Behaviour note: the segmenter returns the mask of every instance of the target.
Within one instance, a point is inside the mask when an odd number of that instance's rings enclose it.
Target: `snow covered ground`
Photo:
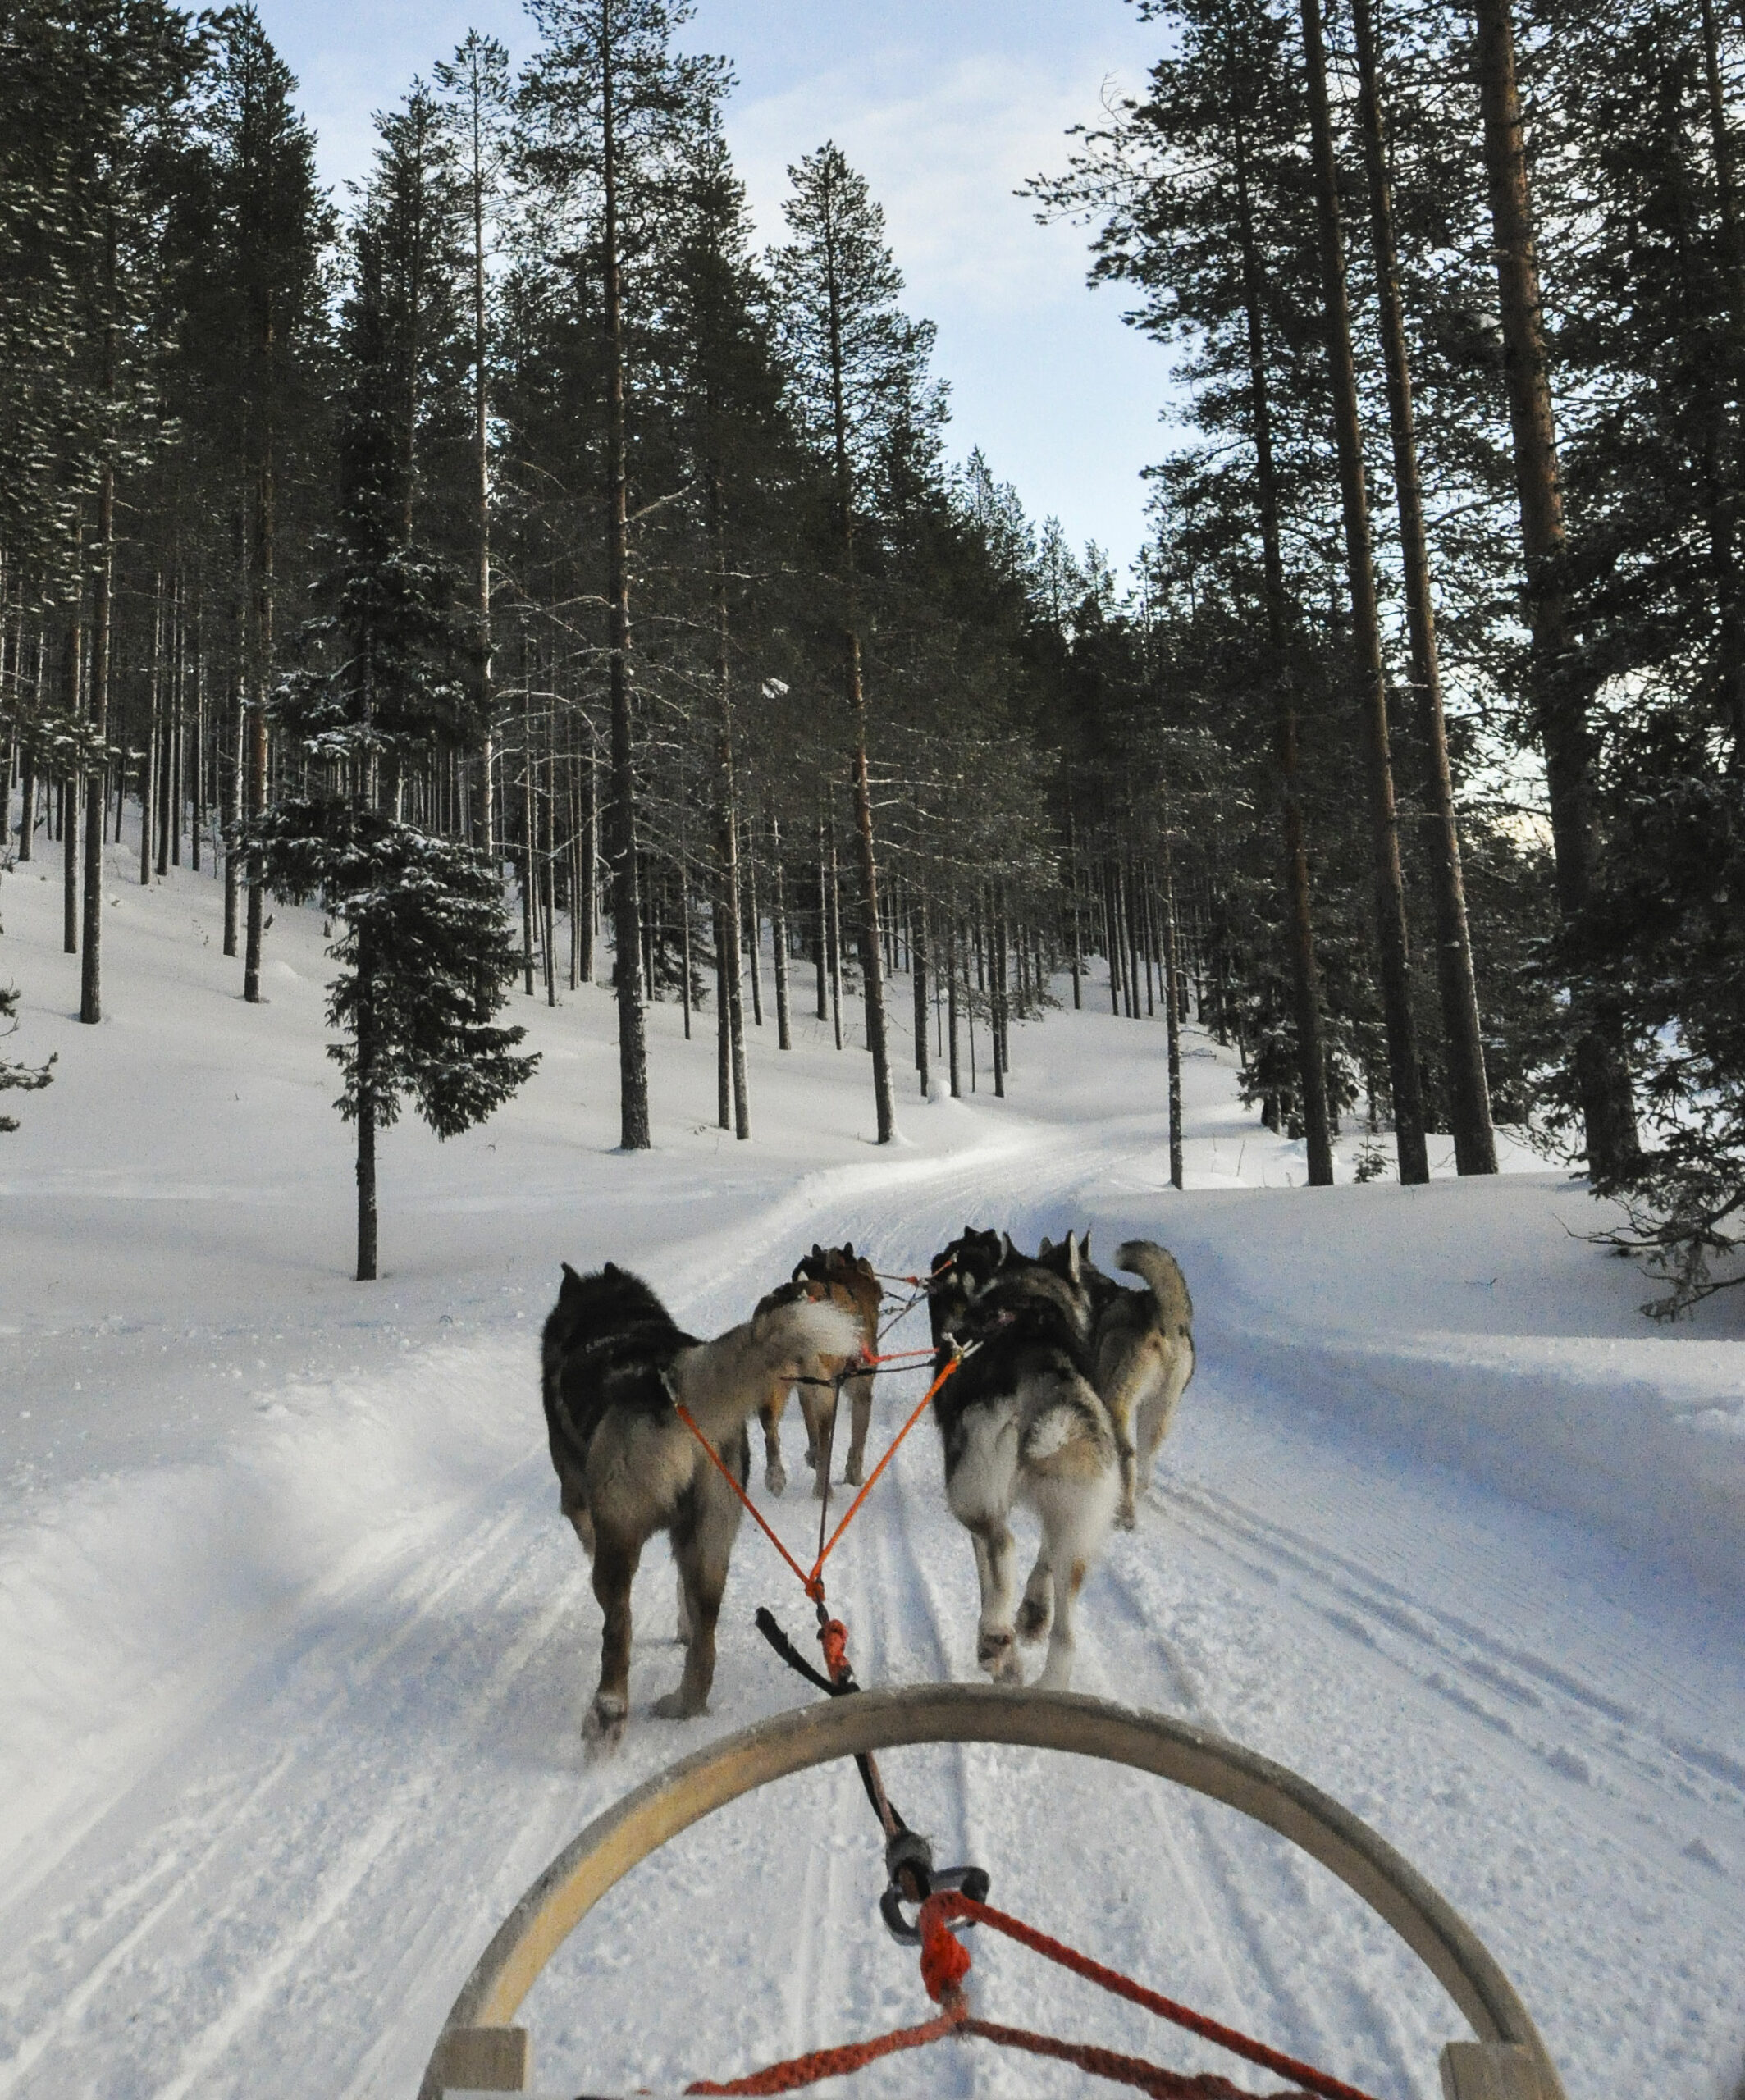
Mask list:
[[[1078,1685],[1213,1726],[1299,1769],[1377,1826],[1467,1915],[1523,1991],[1576,2099],[1729,2100],[1745,2051],[1745,1344],[1725,1300],[1670,1332],[1642,1320],[1642,1277],[1584,1240],[1597,1217],[1581,1187],[1521,1153],[1496,1182],[1302,1190],[1302,1157],[1237,1105],[1230,1058],[1190,1032],[1188,1193],[1167,1187],[1162,1025],[1067,1011],[1017,1033],[1010,1098],[902,1102],[901,1146],[875,1148],[866,1058],[808,1020],[785,1057],[766,1028],[752,1043],[754,1144],[715,1130],[712,1020],[686,1045],[674,1007],[651,1014],[656,1150],[619,1157],[611,1004],[600,990],[516,1005],[546,1062],[522,1098],[482,1130],[442,1147],[409,1121],[383,1141],[383,1282],[352,1284],[349,1139],[331,1107],[319,920],[281,907],[268,937],[266,1008],[244,1007],[209,876],[137,888],[121,858],[106,914],[106,1022],[80,1029],[53,865],[24,866],[0,882],[0,975],[25,994],[10,1055],[61,1061],[0,1150],[0,2095],[409,2095],[455,1990],[522,1887],[599,1807],[687,1749],[806,1696],[751,1628],[760,1601],[804,1630],[793,1581],[747,1527],[730,1577],[713,1716],[678,1727],[646,1712],[678,1675],[669,1567],[657,1547],[638,1577],[631,1731],[615,1758],[589,1764],[577,1736],[600,1627],[544,1454],[533,1351],[560,1259],[631,1262],[697,1328],[729,1324],[815,1239],[848,1237],[907,1271],[969,1219],[1027,1239],[1089,1224],[1100,1253],[1134,1232],[1174,1247],[1195,1290],[1201,1365],[1134,1534],[1119,1536],[1086,1590]],[[1012,1751],[893,1755],[886,1776],[910,1819],[991,1870],[996,1902],[1389,2100],[1431,2100],[1438,2044],[1464,2030],[1441,1993],[1327,1874],[1237,1816],[1132,1774]],[[920,2016],[914,1961],[876,1923],[879,1854],[852,1771],[779,1787],[701,1824],[635,1873],[578,1931],[526,2005],[542,2090],[669,2089]],[[923,1426],[831,1564],[863,1682],[974,1677],[972,1559],[943,1505],[934,1432]],[[1198,2068],[1240,2067],[985,1939],[975,1970],[985,2011]],[[1083,2083],[973,2044],[895,2060],[844,2091],[1063,2093]],[[797,1544],[813,1516],[789,1421],[790,1489],[774,1519]],[[875,1443],[913,1381],[884,1385]]]

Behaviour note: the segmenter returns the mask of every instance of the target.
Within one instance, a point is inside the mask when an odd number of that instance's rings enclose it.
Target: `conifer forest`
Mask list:
[[[158,0],[0,0],[0,890],[30,861],[54,868],[80,1021],[105,1015],[103,856],[126,833],[142,885],[179,865],[212,881],[243,997],[259,1002],[276,906],[313,901],[330,926],[340,1113],[357,1129],[359,1276],[376,1274],[375,1139],[404,1108],[454,1134],[538,1077],[515,1012],[593,982],[616,997],[621,1144],[650,1145],[649,1002],[679,1007],[695,1058],[715,1061],[721,1128],[755,1142],[747,1031],[787,1044],[802,1011],[864,1066],[880,1144],[917,1091],[1005,1090],[1013,1026],[1068,998],[1162,1021],[1158,1085],[1179,1100],[1181,1021],[1240,1052],[1245,1097],[1327,1184],[1340,1128],[1374,1133],[1364,1171],[1427,1180],[1428,1133],[1449,1134],[1462,1175],[1496,1172],[1497,1126],[1520,1128],[1620,1202],[1669,1313],[1737,1279],[1745,1174],[1745,9],[1713,0],[1133,0],[1156,54],[1141,93],[1094,104],[1026,193],[1037,217],[1083,227],[1087,272],[1154,345],[1158,424],[1143,559],[1121,579],[952,431],[948,386],[867,180],[829,139],[793,138],[781,236],[762,244],[726,142],[731,57],[698,57],[685,0],[532,0],[524,57],[472,33],[381,112],[368,180],[328,194],[292,76],[252,7],[194,13]],[[0,1047],[0,1089],[53,1080]],[[0,1031],[15,995],[0,936]]]

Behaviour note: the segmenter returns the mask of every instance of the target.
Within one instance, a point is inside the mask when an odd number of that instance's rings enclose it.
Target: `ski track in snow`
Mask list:
[[[454,1993],[521,1889],[589,1817],[686,1750],[808,1697],[756,1636],[751,1612],[765,1601],[806,1646],[811,1610],[762,1540],[742,1527],[724,1609],[713,1715],[679,1730],[647,1712],[678,1673],[670,1559],[657,1541],[637,1579],[630,1728],[615,1755],[586,1756],[577,1729],[598,1665],[599,1616],[550,1477],[528,1325],[359,1373],[369,1432],[432,1391],[461,1395],[439,1419],[462,1436],[476,1395],[476,1450],[334,1559],[327,1576],[223,1622],[165,1686],[117,1677],[138,1717],[87,1764],[73,1753],[0,1887],[0,2097],[409,2097]],[[1217,1307],[1193,1271],[1203,1320],[1201,1364],[1133,1533],[1117,1534],[1084,1595],[1077,1687],[1221,1730],[1303,1771],[1396,1842],[1482,1933],[1538,2019],[1574,2100],[1644,2087],[1674,2100],[1724,2100],[1745,2043],[1745,1728],[1738,1606],[1630,1565],[1615,1544],[1300,1401],[1286,1344],[1218,1351]],[[994,1874],[994,1901],[1144,1979],[1393,2100],[1433,2100],[1437,2048],[1464,2023],[1412,1956],[1321,1868],[1235,1813],[1134,1773],[996,1746],[941,1746],[887,1756],[889,1792],[946,1863],[973,1858]],[[540,2090],[668,2090],[924,2016],[916,1961],[878,1924],[880,1847],[852,1765],[784,1782],[686,1832],[613,1890],[553,1962],[526,2004]],[[1158,1144],[1156,1119],[1007,1126],[975,1152],[821,1168],[723,1228],[701,1189],[660,1278],[680,1318],[705,1331],[728,1325],[810,1239],[852,1237],[887,1267],[918,1264],[968,1218],[1007,1224],[1021,1241],[1092,1219],[1103,1255],[1126,1230],[1173,1234],[1134,1164]],[[920,1424],[829,1564],[830,1596],[865,1683],[975,1678],[975,1586],[969,1542],[943,1508],[934,1431]],[[971,1936],[983,2010],[1194,2070],[1242,2068],[1002,1941]],[[825,2092],[1053,2096],[1083,2089],[1065,2067],[952,2043],[877,2066]],[[764,1507],[797,1550],[816,1532],[797,1409],[788,1410],[787,1496]],[[920,1396],[916,1374],[879,1383],[871,1457]],[[919,1309],[893,1342],[925,1337]]]

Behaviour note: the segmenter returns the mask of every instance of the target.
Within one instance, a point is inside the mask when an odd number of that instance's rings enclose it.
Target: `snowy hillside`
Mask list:
[[[116,874],[106,920],[106,1023],[81,1029],[52,868],[0,884],[0,975],[25,995],[11,1055],[61,1061],[0,1148],[0,2095],[409,2095],[455,1990],[522,1887],[600,1806],[700,1742],[807,1696],[751,1631],[759,1602],[803,1629],[793,1580],[747,1527],[729,1579],[712,1718],[681,1727],[646,1710],[677,1677],[669,1565],[657,1545],[638,1577],[631,1729],[615,1758],[587,1763],[577,1728],[597,1659],[599,1619],[545,1454],[533,1355],[560,1261],[633,1264],[699,1330],[735,1321],[814,1239],[852,1239],[906,1271],[969,1220],[1035,1237],[1089,1225],[1099,1254],[1135,1233],[1173,1247],[1195,1291],[1200,1367],[1134,1533],[1118,1536],[1085,1591],[1078,1687],[1190,1717],[1295,1766],[1376,1825],[1464,1912],[1517,1983],[1577,2099],[1724,2100],[1745,2057],[1745,1351],[1726,1300],[1670,1333],[1641,1319],[1642,1276],[1585,1241],[1597,1219],[1581,1187],[1523,1153],[1497,1181],[1302,1189],[1301,1157],[1238,1105],[1231,1057],[1189,1033],[1187,1194],[1167,1188],[1162,1026],[1069,1011],[1016,1035],[1010,1098],[902,1102],[900,1146],[874,1148],[865,1057],[804,1020],[791,1056],[752,1041],[753,1144],[715,1130],[712,1017],[686,1045],[675,1007],[651,1016],[656,1152],[619,1156],[611,1007],[601,990],[514,1004],[545,1063],[508,1111],[446,1147],[406,1122],[382,1141],[382,1283],[351,1283],[351,1157],[323,1045],[320,921],[282,907],[268,937],[267,1007],[249,1009],[219,947],[217,885],[185,872],[145,892]],[[893,1755],[887,1777],[910,1819],[991,1870],[995,1902],[1389,2100],[1432,2100],[1437,2047],[1464,2030],[1442,1994],[1328,1877],[1236,1816],[1134,1776],[1010,1751]],[[879,1856],[852,1770],[777,1787],[697,1828],[630,1878],[576,1935],[526,2006],[542,2089],[666,2089],[921,2016],[913,1961],[877,1924]],[[943,1508],[934,1435],[922,1427],[833,1561],[832,1596],[864,1682],[975,1676],[971,1552]],[[1194,2068],[1238,2068],[1001,1946],[978,1946],[976,1975],[990,2017],[1030,2019]],[[864,2073],[856,2093],[1067,2093],[1067,2072],[956,2047]],[[774,1518],[797,1545],[813,1514],[789,1418],[790,1489]],[[875,1446],[919,1385],[883,1386]]]

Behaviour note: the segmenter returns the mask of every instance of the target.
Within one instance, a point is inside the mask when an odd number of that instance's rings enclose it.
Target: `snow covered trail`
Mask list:
[[[575,1730],[597,1650],[598,1622],[540,1449],[529,1353],[491,1339],[405,1366],[404,1385],[455,1381],[522,1426],[521,1449],[496,1425],[489,1474],[432,1518],[393,1528],[286,1618],[202,1714],[0,1913],[0,2091],[25,2094],[407,2093],[455,1985],[518,1890],[588,1815],[680,1750],[802,1696],[749,1628],[765,1600],[801,1634],[806,1618],[789,1576],[747,1527],[730,1580],[715,1715],[683,1732],[649,1719],[646,1705],[677,1673],[669,1565],[657,1549],[637,1581],[633,1728],[616,1759],[587,1764]],[[1379,1825],[1470,1915],[1525,1992],[1576,2096],[1651,2078],[1662,2091],[1718,2091],[1740,2032],[1745,1813],[1739,1651],[1674,1590],[1656,1591],[1574,1527],[1384,1451],[1294,1399],[1288,1358],[1264,1381],[1223,1371],[1213,1335],[1139,1532],[1117,1538],[1087,1592],[1080,1687],[1185,1714],[1293,1763]],[[1431,2093],[1437,2045],[1462,2030],[1451,2007],[1330,1878],[1238,1817],[1139,1778],[1017,1751],[973,1749],[893,1756],[888,1778],[907,1814],[995,1874],[996,1901],[1383,2094]],[[546,2087],[678,2085],[914,2016],[920,2002],[911,1960],[875,1924],[879,1856],[851,1770],[797,1780],[710,1821],[637,1872],[577,1937],[528,2004]],[[907,1265],[973,1214],[1056,1230],[1133,1157],[1139,1131],[1126,1121],[1102,1130],[1039,1129],[994,1157],[815,1176],[757,1228],[697,1250],[680,1309],[694,1324],[723,1324],[814,1231],[839,1230]],[[942,1505],[931,1429],[922,1428],[833,1563],[832,1595],[867,1682],[974,1675],[971,1557]],[[1154,2052],[1145,2020],[984,1943],[977,1969],[1000,2012]],[[1066,2091],[1050,2068],[960,2051],[864,2075],[866,2091]],[[793,1485],[777,1520],[797,1542],[815,1513]],[[1211,2068],[1217,2057],[1171,2037],[1170,2061]],[[880,1427],[897,1419],[896,1379],[881,1390]],[[684,1977],[686,2018],[665,2005],[676,1972]]]
[[[387,1284],[363,1293],[344,1279],[349,1166],[321,1045],[319,922],[287,911],[274,929],[273,1008],[245,1011],[201,923],[212,890],[183,880],[115,903],[111,1023],[60,1026],[53,886],[8,884],[6,966],[34,1000],[15,1053],[62,1062],[0,1161],[0,1367],[7,1398],[0,1525],[0,2096],[409,2096],[455,1988],[525,1883],[597,1809],[687,1749],[807,1696],[751,1628],[760,1602],[806,1633],[797,1586],[747,1526],[730,1575],[713,1715],[681,1728],[648,1715],[678,1673],[669,1563],[657,1545],[638,1577],[631,1730],[617,1756],[588,1764],[577,1729],[598,1662],[599,1618],[544,1453],[532,1356],[559,1258],[630,1260],[698,1330],[727,1325],[814,1239],[846,1237],[907,1271],[971,1219],[1027,1239],[1091,1224],[1099,1255],[1135,1232],[1175,1247],[1195,1288],[1201,1365],[1134,1534],[1117,1536],[1085,1591],[1080,1687],[1190,1717],[1294,1765],[1373,1823],[1469,1916],[1523,1993],[1577,2100],[1643,2084],[1669,2100],[1732,2100],[1745,2042],[1745,1348],[1718,1314],[1669,1335],[1642,1326],[1640,1280],[1582,1241],[1586,1198],[1554,1175],[1300,1194],[1300,1157],[1236,1103],[1228,1057],[1190,1034],[1188,1195],[1166,1188],[1156,1029],[1087,1011],[1021,1031],[1011,1099],[909,1106],[893,1154],[867,1145],[864,1065],[804,1025],[791,1058],[752,1043],[756,1145],[722,1149],[712,1130],[712,1046],[683,1043],[671,1008],[652,1010],[657,1153],[614,1157],[607,995],[517,1007],[548,1059],[535,1086],[483,1130],[442,1149],[402,1125],[386,1156]],[[1462,2025],[1438,1990],[1326,1874],[1236,1815],[1132,1774],[1006,1749],[939,1748],[887,1759],[893,1796],[946,1856],[987,1865],[997,1902],[1391,2100],[1432,2100],[1437,2047]],[[671,2088],[915,2018],[923,2002],[912,1960],[876,1922],[880,1853],[848,1769],[797,1778],[706,1822],[635,1871],[576,1935],[527,2003],[543,2089]],[[975,1677],[969,1544],[944,1511],[934,1431],[921,1425],[831,1563],[831,1595],[866,1682]],[[997,1942],[975,1950],[987,2011],[1196,2068],[1230,2063]],[[1062,2074],[975,2046],[873,2069],[862,2093],[1066,2092]],[[774,1519],[797,1546],[816,1522],[789,1416],[790,1487]],[[875,1449],[920,1390],[914,1375],[880,1383]]]

